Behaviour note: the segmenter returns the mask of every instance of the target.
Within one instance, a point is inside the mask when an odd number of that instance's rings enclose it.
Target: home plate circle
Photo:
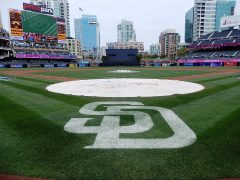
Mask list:
[[[82,96],[93,97],[151,97],[168,96],[178,94],[187,94],[197,92],[203,90],[204,88],[203,86],[198,84],[182,81],[174,80],[152,79],[136,79],[123,78],[119,79],[104,79],[82,80],[72,81],[59,83],[48,86],[47,89],[48,91],[68,95]]]

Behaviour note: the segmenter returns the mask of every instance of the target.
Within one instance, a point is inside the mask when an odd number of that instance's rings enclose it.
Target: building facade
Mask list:
[[[226,16],[230,16],[234,15],[234,12],[236,4],[236,0],[219,0],[217,1],[216,10],[217,8],[216,13],[216,24],[215,31],[219,31],[220,29],[220,21],[222,17]]]
[[[78,59],[82,59],[82,57],[81,44],[79,40],[72,38],[68,38],[67,41],[67,48],[72,54],[76,55]]]
[[[194,7],[192,8],[188,11],[187,12],[185,16],[185,42],[188,43],[192,43],[193,41],[193,30],[194,14]]]
[[[168,29],[164,31],[160,34],[159,41],[161,45],[161,55],[163,55],[169,58],[175,58],[177,54],[177,46],[180,42],[180,36],[176,31],[175,29]]]
[[[136,42],[131,41],[127,42],[113,42],[107,43],[108,50],[109,49],[137,49],[139,53],[145,52],[144,51],[144,43],[142,42]]]
[[[126,20],[122,20],[120,24],[118,24],[117,28],[118,38],[118,42],[122,42],[125,43],[131,41],[136,41],[136,34],[135,30],[133,26],[133,22]]]
[[[75,36],[75,38],[81,42],[83,54],[85,54],[85,56],[90,55],[90,54],[97,55],[100,48],[100,26],[97,19],[97,16],[93,15],[83,15],[82,18],[74,20]]]
[[[194,8],[194,12],[193,33],[193,40],[195,40],[202,36],[212,32],[214,31],[218,31],[220,26],[220,21],[221,17],[234,14],[234,10],[236,5],[236,0],[195,0]]]
[[[161,44],[159,43],[155,44],[150,45],[150,55],[154,56],[153,55],[161,56]]]
[[[70,13],[68,0],[30,0],[30,3],[41,6],[46,6],[44,7],[52,8],[54,13],[54,16],[65,19],[66,27],[66,33],[67,37],[70,37]]]
[[[215,31],[216,23],[215,25],[216,15],[216,4],[217,0],[195,0],[194,10],[194,14],[193,33],[193,40],[195,40],[204,35],[212,32]]]
[[[3,28],[2,20],[1,11],[0,12],[0,28]]]

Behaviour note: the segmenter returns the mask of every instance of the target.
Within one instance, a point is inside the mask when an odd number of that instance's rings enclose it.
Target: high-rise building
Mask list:
[[[168,29],[164,31],[160,34],[159,41],[161,45],[161,55],[164,55],[168,57],[168,58],[172,58],[176,57],[177,53],[177,46],[180,42],[180,35],[178,33],[177,34],[175,29]]]
[[[215,31],[216,23],[215,25],[216,15],[216,4],[217,0],[195,0],[194,10],[194,14],[193,33],[193,40],[195,40],[200,37],[204,35],[212,32]]]
[[[126,20],[122,20],[120,25],[119,23],[117,27],[118,37],[118,42],[123,42],[136,41],[136,34],[135,30],[133,26],[133,22]]]
[[[159,43],[155,44],[150,45],[150,55],[154,55],[161,56],[161,44]]]
[[[98,52],[100,48],[100,35],[99,26],[100,26],[97,19],[97,16],[93,15],[82,15],[82,18],[74,20],[75,34],[75,38],[80,41],[82,46],[82,50],[85,56],[91,54],[96,55]]]
[[[30,0],[30,3],[41,6],[46,6],[44,7],[52,8],[54,13],[54,16],[62,18],[64,18],[66,23],[66,32],[68,37],[70,37],[70,16],[69,5],[68,0]]]
[[[2,20],[1,11],[0,12],[0,28],[3,28]]]
[[[234,14],[233,13],[236,5],[236,0],[195,0],[194,9],[194,13],[193,34],[193,40],[195,40],[202,36],[212,32],[216,30],[219,30],[220,22],[221,17]]]
[[[236,0],[219,0],[217,1],[216,10],[217,8],[216,15],[216,24],[215,31],[219,31],[220,29],[220,21],[223,16],[229,16],[234,15],[234,12],[236,4]]]
[[[185,42],[188,43],[192,43],[193,41],[193,30],[194,14],[194,7],[192,8],[188,11],[187,12],[185,16]]]

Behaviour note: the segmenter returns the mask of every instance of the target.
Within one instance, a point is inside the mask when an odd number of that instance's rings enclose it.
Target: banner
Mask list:
[[[221,18],[220,23],[221,28],[227,28],[231,27],[240,26],[240,15],[235,15],[233,16],[225,16]]]
[[[179,63],[214,63],[229,62],[234,62],[232,63],[239,62],[240,60],[239,59],[235,59],[227,60],[221,59],[223,60],[178,60]]]
[[[27,54],[17,53],[16,56],[17,59],[73,59],[77,58],[75,56],[65,55],[51,55],[35,54]]]
[[[9,66],[12,68],[23,68],[23,65],[21,64],[14,64]]]
[[[44,64],[44,67],[47,68],[53,68],[54,66],[54,64]]]
[[[58,35],[58,43],[64,43],[65,45],[66,41],[66,28],[65,19],[57,18]]]
[[[27,10],[40,13],[44,14],[53,15],[53,9],[51,8],[44,7],[31,4],[23,3],[23,9],[26,10]]]
[[[22,22],[21,11],[13,9],[9,9],[10,25],[10,34],[11,32],[12,39],[19,40],[23,40],[23,31]]]

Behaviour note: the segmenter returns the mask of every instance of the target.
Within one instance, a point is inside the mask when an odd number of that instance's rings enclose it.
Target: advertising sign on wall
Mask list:
[[[19,40],[23,40],[23,35],[22,18],[21,11],[13,9],[9,9],[10,25],[10,32],[13,40],[14,39]]]
[[[234,16],[226,16],[221,18],[220,23],[221,28],[227,28],[231,27],[240,26],[240,15],[236,15]]]
[[[25,3],[23,3],[23,9],[26,10],[27,10],[40,13],[45,14],[53,15],[53,9],[51,8],[43,7],[31,4]]]
[[[57,22],[58,34],[58,43],[66,43],[66,28],[65,19],[63,18],[57,18]]]

